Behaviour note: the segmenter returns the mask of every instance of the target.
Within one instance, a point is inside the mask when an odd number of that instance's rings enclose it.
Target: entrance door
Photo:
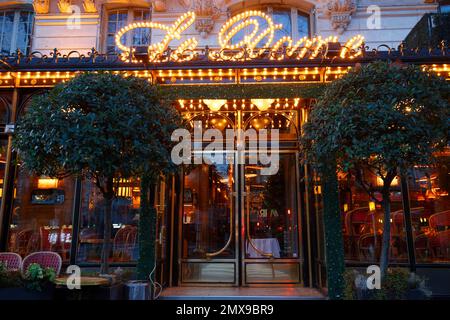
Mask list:
[[[234,162],[237,153],[224,153],[213,158],[203,154],[204,162],[188,169],[184,176],[180,230],[180,284],[226,284],[235,286],[265,283],[300,283],[300,278],[299,223],[298,214],[296,154],[292,152],[280,153],[278,169],[272,175],[264,175],[263,167],[251,161],[252,154],[246,154],[246,164],[239,165]]]

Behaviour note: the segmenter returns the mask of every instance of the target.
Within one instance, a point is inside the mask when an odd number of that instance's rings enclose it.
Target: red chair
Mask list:
[[[381,242],[381,236],[370,233],[371,234],[365,234],[361,236],[358,243],[359,257],[360,261],[376,261],[380,258]]]
[[[0,263],[4,264],[7,270],[11,271],[20,270],[22,264],[22,260],[21,256],[16,253],[10,252],[1,252],[0,255]]]
[[[28,268],[31,264],[35,263],[39,264],[43,268],[53,268],[57,276],[59,275],[61,268],[62,264],[62,260],[60,255],[54,252],[45,251],[38,252],[32,253],[24,258],[23,261],[21,271],[24,276]]]
[[[347,255],[348,253],[351,259],[354,255],[357,250],[357,243],[359,238],[361,234],[367,232],[365,229],[365,222],[367,218],[369,211],[368,207],[360,207],[347,212],[344,219],[345,230],[344,235],[345,248]]]
[[[450,228],[450,210],[445,211],[439,212],[434,214],[429,217],[429,226],[437,232],[445,231],[445,229]]]
[[[433,253],[436,258],[438,258],[446,260],[450,259],[450,229],[447,230],[439,232],[437,232],[434,236],[430,241],[430,245],[432,248]]]
[[[428,261],[432,252],[430,247],[430,243],[428,235],[424,234],[420,234],[415,238],[414,243],[415,251],[417,256],[417,260],[420,261]]]

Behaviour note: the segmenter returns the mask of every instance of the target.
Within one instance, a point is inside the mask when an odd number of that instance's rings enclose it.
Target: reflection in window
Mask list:
[[[150,21],[150,11],[143,9],[122,9],[118,10],[109,11],[108,15],[107,28],[106,48],[108,53],[118,52],[118,50],[115,44],[115,34],[123,27],[135,21]],[[147,47],[150,43],[150,29],[146,28],[137,28],[122,36],[122,43],[127,46],[142,47]]]
[[[10,222],[9,239],[9,250],[18,253],[23,257],[35,251],[53,251],[59,253],[64,261],[68,261],[70,252],[72,233],[72,213],[75,183],[73,178],[68,178],[61,180],[42,176],[38,177],[30,175],[22,166],[18,166],[14,190],[13,210]]]
[[[250,258],[262,258],[270,256],[274,258],[299,258],[296,191],[295,170],[295,154],[280,154],[279,167],[277,172],[271,175],[266,175],[262,174],[262,167],[258,165],[245,165],[245,215],[247,220],[245,225],[248,230],[246,242],[246,256]]]
[[[417,166],[409,170],[408,183],[411,208],[411,215],[416,261],[425,263],[436,262],[444,262],[448,263],[450,260],[450,199],[449,195],[450,187],[450,157],[448,151],[447,154],[439,157],[439,160],[435,166]]]
[[[310,36],[309,29],[309,17],[306,15],[299,13],[297,17],[297,38],[309,37]]]
[[[276,30],[275,33],[273,42],[274,41],[275,42],[281,38],[284,37],[288,36],[292,36],[291,11],[281,10],[277,10],[273,12],[272,17],[273,19],[275,24],[280,24],[282,25],[281,29]]]
[[[27,54],[29,51],[31,39],[33,18],[33,13],[28,11],[14,10],[6,10],[4,11],[0,11],[0,42],[1,54],[9,55],[14,53],[18,49],[23,53]]]
[[[228,242],[232,232],[232,228],[234,224],[232,218],[236,214],[234,207],[234,202],[232,194],[234,187],[234,174],[233,165],[228,163],[225,155],[220,154],[221,161],[215,161],[211,158],[212,165],[199,165],[185,175],[184,182],[183,209],[183,237],[182,254],[183,258],[204,258],[211,254],[221,258],[234,258],[234,241]]]
[[[135,261],[138,257],[137,234],[137,229],[139,218],[140,194],[139,179],[121,179],[117,182],[116,196],[113,201],[112,214],[112,233],[110,262],[124,262]],[[94,183],[88,179],[82,182],[82,196],[79,239],[78,252],[78,262],[100,262],[103,243],[104,221],[104,201],[102,195]]]

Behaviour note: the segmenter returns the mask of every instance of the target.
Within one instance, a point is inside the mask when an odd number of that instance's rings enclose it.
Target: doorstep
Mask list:
[[[325,300],[326,298],[320,291],[314,288],[307,288],[295,286],[271,287],[207,287],[182,286],[178,287],[173,287],[165,288],[159,297],[160,300],[238,300]]]

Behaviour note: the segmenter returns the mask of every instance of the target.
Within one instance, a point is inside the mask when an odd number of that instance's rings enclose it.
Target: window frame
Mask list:
[[[28,39],[26,45],[24,54],[28,54],[31,50],[34,26],[34,11],[26,8],[12,8],[4,8],[0,9],[0,16],[1,14],[4,18],[8,12],[14,12],[13,24],[12,28],[11,41],[9,48],[9,54],[11,55],[15,53],[18,48],[17,45],[19,33],[19,28],[21,13],[25,13],[31,16],[29,27],[30,33],[26,35]],[[4,21],[0,27],[0,51],[2,50],[3,42],[3,31]]]
[[[110,54],[115,53],[112,51],[108,52],[108,31],[109,17],[112,13],[116,12],[125,11],[127,12],[127,16],[126,25],[128,25],[139,20],[135,20],[135,11],[139,11],[142,12],[148,10],[150,19],[152,18],[152,10],[151,8],[131,6],[132,7],[117,7],[107,8],[104,12],[102,23],[102,28],[104,36],[101,42],[102,46],[103,52]],[[126,46],[131,46],[133,38],[131,35],[126,38]],[[149,45],[151,42],[151,32],[150,34]]]
[[[273,12],[279,11],[282,12],[282,11],[290,13],[291,27],[291,32],[290,36],[294,41],[302,39],[298,32],[298,17],[301,16],[305,17],[307,19],[308,29],[308,33],[307,37],[310,38],[312,33],[311,26],[311,14],[300,9],[296,7],[289,6],[269,5],[261,5],[254,7],[247,8],[233,12],[233,15],[249,10],[259,10],[267,14],[273,18]]]

